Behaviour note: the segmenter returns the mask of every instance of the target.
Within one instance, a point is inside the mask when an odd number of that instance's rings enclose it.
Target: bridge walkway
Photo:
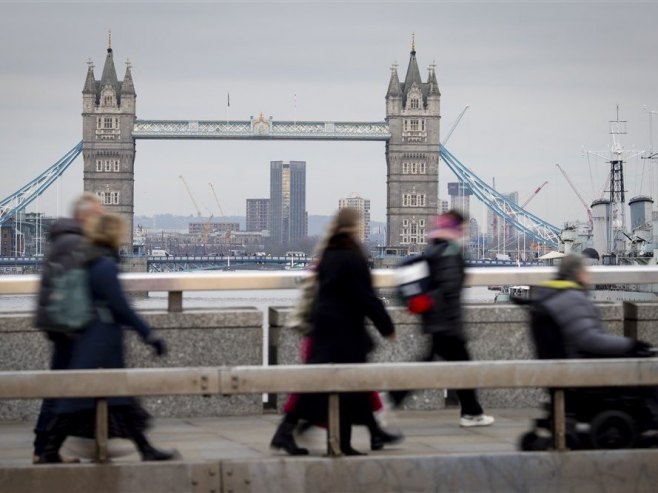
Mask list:
[[[402,443],[386,447],[382,451],[370,452],[368,433],[364,427],[356,427],[353,439],[353,447],[374,456],[398,456],[439,455],[446,454],[511,452],[515,450],[518,437],[529,428],[532,417],[539,415],[540,411],[533,409],[505,409],[488,411],[496,417],[496,423],[490,427],[460,428],[458,424],[458,411],[452,408],[433,411],[398,411],[390,417],[394,419],[389,425],[404,431],[405,439]],[[286,456],[283,452],[272,451],[269,447],[269,442],[281,418],[277,413],[247,416],[172,419],[174,418],[157,419],[149,435],[158,447],[178,449],[184,461],[200,462],[233,459],[259,459]],[[0,468],[29,465],[31,460],[34,422],[0,422]],[[313,428],[298,438],[298,444],[309,448],[312,456],[320,457],[326,454],[325,429]],[[121,440],[115,444],[115,450],[128,454],[111,460],[115,464],[139,462],[139,456],[129,442]],[[66,442],[64,452],[68,454],[85,452],[79,443]]]

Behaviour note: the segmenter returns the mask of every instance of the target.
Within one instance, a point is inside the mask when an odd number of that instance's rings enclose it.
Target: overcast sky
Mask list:
[[[128,2],[24,2],[0,2],[0,144],[3,156],[0,198],[5,197],[41,173],[81,139],[81,95],[88,57],[96,62],[96,77],[100,79],[110,27],[118,76],[122,79],[127,58],[132,64],[139,119],[226,119],[226,94],[230,93],[230,119],[246,120],[262,112],[276,120],[381,121],[385,118],[385,97],[392,63],[398,62],[400,79],[405,77],[413,31],[416,36],[417,57],[423,78],[434,61],[441,93],[442,131],[444,136],[466,104],[471,105],[446,147],[478,175],[502,192],[518,191],[522,203],[543,181],[550,181],[527,207],[536,214],[559,227],[567,219],[586,219],[585,209],[554,165],[561,163],[587,202],[600,197],[609,168],[605,160],[585,151],[595,151],[607,156],[610,143],[608,121],[615,119],[618,104],[621,120],[628,120],[628,133],[622,141],[628,151],[650,149],[650,111],[658,111],[658,65],[656,61],[658,6],[655,2],[313,2]],[[355,192],[371,200],[373,220],[386,219],[386,168],[384,143],[334,143],[215,141],[137,141],[135,214],[194,214],[194,208],[178,176],[184,175],[205,214],[219,215],[208,184],[212,181],[226,215],[245,215],[245,199],[269,196],[269,160],[306,160],[308,214],[332,214],[339,198]],[[658,195],[658,176],[649,161],[635,157],[626,164],[627,199],[639,194]],[[59,211],[63,213],[71,196],[82,189],[82,161],[79,157],[59,185]],[[55,187],[39,203],[40,210],[55,214],[58,201]],[[444,164],[440,170],[440,197],[447,198],[446,182],[455,180]],[[658,148],[658,118],[654,118],[654,142]],[[474,216],[482,219],[481,207],[473,207]]]

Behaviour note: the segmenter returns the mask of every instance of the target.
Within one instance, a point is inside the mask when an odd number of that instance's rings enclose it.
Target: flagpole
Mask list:
[[[226,122],[227,132],[228,130],[229,121],[230,103],[230,93],[227,92],[227,103],[226,118]]]

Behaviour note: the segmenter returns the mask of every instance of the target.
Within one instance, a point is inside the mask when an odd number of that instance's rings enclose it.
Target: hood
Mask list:
[[[74,219],[70,218],[62,218],[54,222],[51,227],[49,231],[49,236],[51,241],[59,236],[66,234],[71,234],[82,235],[83,231],[81,226],[79,222]]]

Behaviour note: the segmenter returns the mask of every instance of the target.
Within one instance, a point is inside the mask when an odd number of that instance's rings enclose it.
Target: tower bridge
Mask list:
[[[427,80],[422,80],[413,43],[404,82],[399,79],[396,65],[392,67],[386,95],[386,118],[382,121],[278,121],[262,114],[247,120],[149,120],[136,118],[136,93],[129,62],[122,80],[118,79],[114,63],[114,53],[109,43],[100,80],[95,78],[93,63],[89,63],[82,93],[83,140],[58,161],[30,183],[0,202],[0,225],[26,207],[58,178],[81,152],[84,160],[84,190],[98,195],[107,209],[124,216],[128,223],[132,243],[134,204],[134,177],[136,141],[142,139],[288,140],[325,141],[385,141],[387,188],[386,222],[386,248],[406,252],[418,252],[424,248],[426,230],[432,217],[438,212],[439,166],[440,159],[488,208],[534,241],[555,249],[559,239],[559,229],[513,203],[479,178],[440,143],[440,94],[434,65],[430,65]]]

